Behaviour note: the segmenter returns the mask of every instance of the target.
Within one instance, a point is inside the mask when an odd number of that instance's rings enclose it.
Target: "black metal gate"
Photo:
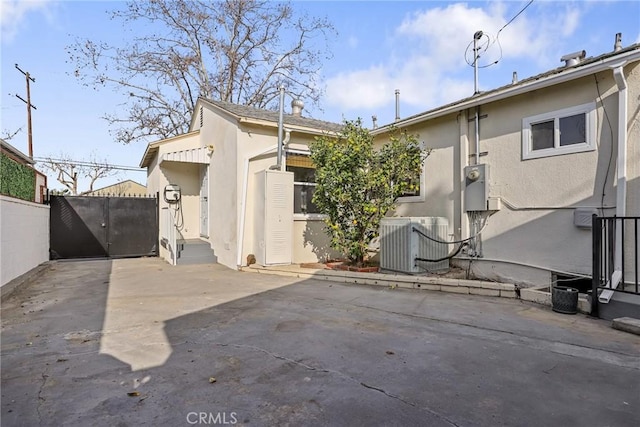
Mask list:
[[[105,197],[83,196],[50,196],[50,259],[84,258],[93,257],[116,257],[157,256],[158,231],[158,210],[157,199],[152,197]]]

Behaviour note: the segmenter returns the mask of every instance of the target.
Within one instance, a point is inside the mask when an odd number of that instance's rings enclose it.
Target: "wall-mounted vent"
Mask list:
[[[201,129],[203,126],[203,107],[200,107],[199,115],[200,127]]]
[[[448,219],[441,217],[395,217],[382,219],[380,227],[380,269],[408,273],[421,273],[427,271],[443,270],[449,268],[449,260],[434,262],[417,261],[416,258],[431,259],[437,260],[446,257],[451,245],[436,242],[428,239],[413,229],[417,229],[436,240],[443,241],[448,241]]]

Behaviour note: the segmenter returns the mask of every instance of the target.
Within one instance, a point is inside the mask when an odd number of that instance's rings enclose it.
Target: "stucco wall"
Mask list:
[[[330,240],[326,232],[326,227],[323,220],[319,219],[314,220],[294,219],[293,263],[310,263],[339,258],[342,255],[330,248],[329,244]]]
[[[484,277],[503,278],[528,284],[550,279],[550,273],[540,274],[529,268],[503,265],[504,274],[500,274],[500,260],[543,267],[547,270],[591,274],[591,230],[577,227],[573,224],[574,207],[601,207],[603,202],[612,209],[604,209],[604,215],[613,215],[616,201],[615,177],[617,153],[618,92],[610,70],[590,76],[482,106],[479,114],[488,116],[480,120],[480,162],[490,166],[490,197],[499,197],[503,201],[501,210],[491,216],[482,236],[484,260],[492,260],[490,268],[478,268],[477,273]],[[434,151],[425,163],[426,183],[426,200],[420,203],[400,203],[396,216],[445,216],[450,220],[450,233],[466,237],[467,215],[462,212],[463,185],[462,168],[474,161],[467,154],[474,154],[474,123],[466,120],[473,117],[473,111],[461,111],[460,117],[454,114],[415,125],[407,130],[419,135]],[[524,118],[596,101],[596,130],[597,150],[535,159],[523,160],[522,137],[522,122]],[[627,215],[640,215],[640,131],[638,122],[640,85],[639,66],[635,64],[624,69],[629,85],[629,145],[627,155]],[[602,98],[597,94],[596,77]],[[382,136],[377,138],[377,144],[383,141]]]
[[[25,273],[49,259],[49,206],[16,199],[0,195],[0,286],[3,286],[13,279]]]
[[[229,116],[221,116],[204,107],[203,125],[200,131],[200,142],[202,146],[213,144],[214,148],[209,168],[209,241],[219,263],[232,268],[236,268],[236,240],[238,211],[237,198],[239,185],[236,179],[237,173],[237,137],[235,120]],[[196,214],[199,216],[199,209]]]

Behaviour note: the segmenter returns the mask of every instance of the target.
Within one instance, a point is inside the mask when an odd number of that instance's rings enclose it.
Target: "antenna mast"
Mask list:
[[[478,41],[483,37],[483,31],[477,31],[474,35],[473,45],[474,57],[473,66],[474,64],[474,94],[479,94],[478,75],[478,60],[480,57],[479,53],[480,48],[478,46]]]

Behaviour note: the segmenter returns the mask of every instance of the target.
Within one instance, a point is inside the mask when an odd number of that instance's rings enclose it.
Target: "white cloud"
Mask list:
[[[565,48],[559,42],[573,34],[580,25],[583,16],[579,4],[564,5],[556,3],[534,4],[500,33],[499,44],[495,42],[496,33],[521,9],[521,4],[506,4],[498,2],[489,4],[486,8],[460,3],[417,11],[409,15],[398,25],[390,43],[390,52],[377,52],[388,59],[383,63],[365,68],[345,71],[327,80],[327,100],[329,104],[345,110],[372,109],[387,106],[394,102],[394,89],[400,89],[402,102],[424,110],[472,95],[473,91],[473,71],[465,61],[464,52],[470,44],[476,31],[481,30],[486,34],[479,43],[489,48],[481,53],[480,65],[489,64],[500,59],[522,60],[535,65],[539,68],[548,69],[559,65],[560,52]],[[510,83],[511,71],[505,71],[510,79],[488,88]],[[473,51],[468,51],[467,60],[473,61]],[[482,70],[481,75],[486,75],[490,72]]]
[[[0,3],[0,27],[3,43],[7,43],[12,41],[19,31],[29,13],[36,12],[44,13],[48,15],[50,11],[50,7],[53,5],[53,1],[49,0],[2,0]]]

